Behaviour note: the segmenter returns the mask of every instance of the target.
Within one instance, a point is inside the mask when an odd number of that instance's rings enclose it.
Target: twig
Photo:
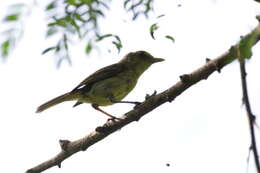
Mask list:
[[[254,151],[253,152],[255,163],[256,169],[258,173],[260,173],[260,165],[257,148],[255,136],[254,126],[255,122],[255,117],[252,112],[249,100],[247,87],[246,74],[245,61],[246,60],[242,59],[238,62],[240,62],[240,68],[241,76],[242,86],[243,98],[243,102],[245,105],[249,122],[250,133],[251,137],[251,143],[250,150]]]
[[[205,65],[191,73],[187,74],[181,76],[181,80],[171,87],[163,92],[158,94],[154,94],[146,99],[143,103],[139,105],[133,110],[120,117],[120,120],[109,121],[102,126],[97,128],[92,132],[88,135],[78,140],[72,142],[65,140],[60,141],[61,147],[61,151],[54,157],[26,171],[26,173],[39,173],[45,170],[54,166],[61,166],[61,162],[63,161],[72,155],[80,151],[85,151],[89,147],[94,144],[121,128],[130,123],[138,120],[145,115],[162,104],[164,103],[173,101],[174,99],[187,89],[193,85],[204,79],[207,79],[209,75],[216,71],[220,72],[222,68],[236,59],[231,50],[228,50],[227,52],[213,60],[207,60]],[[258,25],[251,33],[260,30],[260,25]],[[260,32],[256,32],[259,36],[255,42],[259,41],[260,37]]]

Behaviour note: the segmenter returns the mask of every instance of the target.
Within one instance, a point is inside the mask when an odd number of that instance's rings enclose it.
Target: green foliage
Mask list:
[[[97,37],[96,42],[100,41],[106,38],[112,37],[114,35],[110,34],[106,34],[101,36],[97,35]]]
[[[154,34],[155,31],[158,30],[159,26],[158,27],[157,23],[155,23],[151,25],[149,29],[150,34],[153,39],[155,39]]]
[[[97,48],[96,44],[101,41],[107,40],[107,39],[111,40],[111,44],[114,45],[119,53],[123,46],[119,35],[110,33],[106,34],[102,33],[99,26],[100,19],[105,17],[106,13],[109,9],[111,0],[49,0],[44,9],[47,16],[47,25],[46,38],[54,38],[52,45],[44,50],[42,54],[52,52],[55,56],[60,58],[58,61],[59,64],[65,59],[70,61],[69,53],[68,51],[72,41],[82,41],[86,42],[85,50],[86,54],[90,54],[93,50]],[[24,17],[24,12],[28,10],[29,4],[19,3],[10,6],[11,10],[7,10],[11,12],[2,19],[6,23],[14,23],[9,30],[13,32],[3,41],[11,40],[9,45],[14,45],[21,36],[21,34],[18,37],[16,33],[22,33],[23,31],[17,32],[18,27],[17,23],[23,23]],[[148,17],[153,8],[153,0],[124,0],[123,2],[124,9],[132,14],[132,20],[136,20],[141,15]],[[6,51],[1,54],[7,56],[10,51]],[[19,28],[23,29],[23,27],[19,27]],[[3,47],[1,51],[4,51]]]
[[[92,48],[92,43],[90,42],[86,45],[85,50],[86,54],[90,54],[91,51],[93,47]]]
[[[45,10],[47,10],[45,11],[51,10],[57,7],[56,5],[56,1],[54,1],[52,2],[47,5]]]
[[[11,40],[10,42],[10,40],[6,40],[6,41],[2,43],[1,47],[1,51],[2,57],[7,57],[9,53],[10,45]]]
[[[57,28],[53,27],[50,28],[49,27],[46,33],[46,37],[51,37],[53,35],[57,34],[58,30]]]
[[[129,12],[129,11],[132,12],[133,15],[132,20],[136,20],[140,15],[145,15],[143,16],[148,17],[150,11],[151,12],[153,9],[153,0],[125,0],[123,6],[124,4],[124,8]]]
[[[154,37],[155,30],[156,32],[159,28],[159,27],[158,23],[156,23],[152,24],[149,28],[149,32],[153,40],[154,39],[155,41],[155,35]],[[174,44],[175,40],[172,36],[168,35],[166,35],[165,38],[171,40]],[[166,15],[162,14],[158,16],[157,15],[156,19],[159,19],[165,16]]]
[[[118,35],[108,34],[106,34],[101,36],[99,35],[97,35],[97,39],[94,41],[98,42],[108,38],[112,38],[113,39],[111,43],[115,46],[118,51],[118,54],[123,46],[120,38]]]
[[[108,9],[107,1],[91,0],[68,0],[64,1],[60,0],[54,0],[49,3],[45,9],[46,13],[49,15],[48,20],[49,21],[48,26],[48,30],[46,36],[47,38],[52,37],[58,38],[58,40],[55,44],[57,45],[49,48],[44,51],[48,50],[47,52],[51,51],[55,54],[60,54],[65,55],[69,58],[66,58],[61,57],[61,59],[66,59],[70,58],[68,51],[71,40],[77,39],[81,40],[85,39],[87,43],[85,50],[86,54],[90,54],[93,49],[93,41],[96,40],[96,35],[100,34],[99,33],[99,27],[98,22],[99,18],[105,16],[104,11]]]
[[[17,13],[15,14],[7,15],[4,19],[4,21],[8,22],[13,21],[19,20],[18,19],[20,15],[21,14]]]
[[[8,57],[12,51],[15,44],[19,41],[23,34],[23,22],[25,15],[28,11],[29,9],[27,5],[23,3],[17,3],[10,6],[9,7],[7,11],[7,13],[3,18],[2,20],[5,25],[6,23],[8,27],[4,30],[3,29],[2,33],[1,42],[2,40],[0,52],[1,53],[1,57],[4,58]]]
[[[114,38],[117,40],[113,41],[112,40],[112,45],[113,43],[116,47],[118,51],[118,53],[119,53],[122,47],[122,43],[120,37],[116,35],[114,35]]]
[[[174,44],[175,40],[172,36],[168,35],[167,35],[164,37],[170,40],[171,40]]]

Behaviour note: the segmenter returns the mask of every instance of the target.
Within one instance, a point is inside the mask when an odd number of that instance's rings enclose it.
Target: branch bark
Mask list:
[[[229,50],[220,56],[213,60],[206,59],[206,64],[189,74],[182,75],[180,78],[181,80],[174,85],[168,89],[158,94],[154,94],[147,98],[143,103],[133,110],[132,110],[120,117],[120,120],[108,121],[102,126],[97,128],[92,132],[86,136],[80,139],[71,142],[67,140],[60,140],[61,151],[57,155],[50,159],[26,171],[26,173],[39,173],[54,166],[61,166],[61,162],[63,161],[72,155],[80,151],[85,151],[89,147],[94,144],[121,128],[134,121],[138,121],[142,117],[162,104],[173,101],[174,99],[187,89],[193,85],[204,79],[206,80],[212,73],[216,71],[220,72],[223,67],[234,61],[236,57],[231,50],[232,46]],[[260,38],[260,24],[255,29],[248,34],[249,35],[253,33],[253,31],[255,35],[257,33],[258,38],[254,44],[258,42]],[[233,46],[237,46],[239,43],[238,44]]]

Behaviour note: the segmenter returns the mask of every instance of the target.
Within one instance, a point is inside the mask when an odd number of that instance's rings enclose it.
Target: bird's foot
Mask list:
[[[123,119],[113,116],[109,116],[111,117],[106,120],[109,121],[114,121],[114,123],[117,119],[118,121],[123,120]]]
[[[139,106],[140,104],[141,106],[142,102],[135,102],[134,110],[135,108],[136,110]]]

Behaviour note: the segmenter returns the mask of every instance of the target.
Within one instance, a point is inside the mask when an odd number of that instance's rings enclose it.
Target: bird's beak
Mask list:
[[[166,59],[160,58],[153,58],[153,63],[160,62],[164,61]]]

